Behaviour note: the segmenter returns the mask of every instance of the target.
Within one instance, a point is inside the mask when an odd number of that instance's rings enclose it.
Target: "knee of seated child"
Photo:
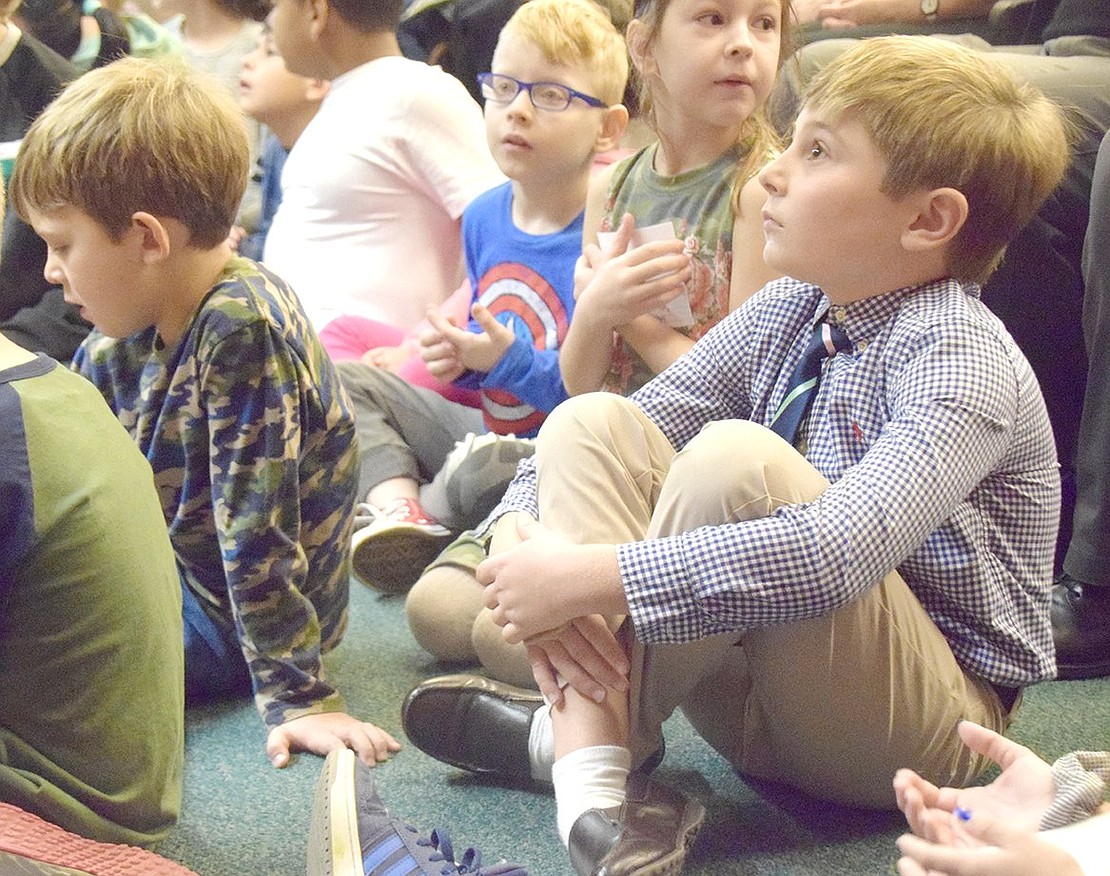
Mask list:
[[[727,499],[729,520],[754,519],[771,513],[780,505],[810,501],[826,489],[829,482],[795,448],[769,429],[749,420],[723,420],[710,423],[675,456],[668,478],[677,478],[687,496],[694,490],[708,490],[708,499],[720,502],[723,495]],[[722,484],[722,472],[728,472],[728,481]]]
[[[471,633],[475,620],[482,608],[483,589],[470,569],[446,565],[432,567],[420,577],[406,596],[405,611],[410,630],[420,646],[437,659],[450,662],[473,663],[478,659],[471,642]]]
[[[500,627],[493,621],[491,612],[487,609],[483,608],[474,622],[472,632],[472,646],[480,662],[490,677],[515,686],[536,689],[536,685],[528,659],[526,649],[523,644],[509,645],[503,639]]]

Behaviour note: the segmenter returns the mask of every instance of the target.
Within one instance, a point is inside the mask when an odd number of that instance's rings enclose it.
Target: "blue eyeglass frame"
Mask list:
[[[492,98],[482,92],[484,97],[497,103],[510,103],[523,90],[527,92],[530,101],[535,108],[545,111],[561,112],[569,108],[570,102],[560,110],[551,110],[547,108],[537,106],[533,97],[532,88],[538,86],[556,86],[566,90],[569,94],[571,99],[578,98],[589,106],[597,108],[608,108],[608,104],[597,98],[574,89],[561,83],[547,81],[533,82],[524,82],[503,74],[495,74],[489,71],[477,74],[476,80],[481,88],[495,79],[511,81],[517,85],[517,92],[507,101]]]

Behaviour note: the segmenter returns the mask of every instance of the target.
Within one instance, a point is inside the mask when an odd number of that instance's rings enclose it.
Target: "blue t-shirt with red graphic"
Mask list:
[[[547,414],[568,397],[559,368],[558,351],[566,335],[574,306],[573,273],[582,245],[583,213],[558,232],[536,236],[522,231],[511,221],[512,185],[507,182],[480,195],[469,204],[462,217],[462,234],[467,270],[474,298],[488,309],[499,322],[513,329],[516,340],[489,373],[467,372],[455,384],[480,390],[485,426],[494,433],[533,437]],[[480,333],[481,329],[472,319],[469,330]]]

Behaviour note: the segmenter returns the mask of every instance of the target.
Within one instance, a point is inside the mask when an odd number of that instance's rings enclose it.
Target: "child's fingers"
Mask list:
[[[930,876],[930,874],[914,861],[906,857],[901,857],[897,863],[898,873],[902,876]]]
[[[493,314],[483,305],[479,303],[475,303],[472,307],[471,314],[475,321],[486,334],[495,335],[506,330],[506,327],[497,321]]]
[[[940,789],[913,771],[908,769],[897,772],[895,779],[896,795],[901,799],[902,794],[916,793],[924,807],[952,809],[954,805],[954,799],[951,805],[945,806],[941,804],[938,797]]]
[[[899,861],[900,872],[909,873],[940,871],[951,876],[957,876],[966,872],[964,868],[968,859],[968,852],[966,848],[955,849],[936,845],[911,834],[904,834],[896,840],[897,847],[903,856],[902,860],[913,861],[921,870],[903,869]]]
[[[276,727],[268,735],[266,747],[266,753],[272,764],[278,768],[284,768],[290,762],[290,741],[288,733],[281,727]]]
[[[436,333],[442,336],[446,335],[449,331],[457,329],[452,320],[445,315],[437,308],[430,306],[426,312],[426,317],[428,321],[432,326]],[[426,331],[422,336],[422,339],[427,333]]]
[[[419,353],[422,360],[427,363],[442,360],[451,360],[457,358],[457,352],[454,345],[445,340],[439,340],[437,342],[421,346]]]
[[[653,260],[672,259],[682,259],[688,262],[690,257],[685,251],[685,246],[682,240],[675,239],[667,239],[645,243],[630,250],[623,256],[625,263],[631,266],[640,266]]]
[[[635,231],[635,220],[631,213],[625,213],[622,217],[614,236],[610,241],[608,246],[604,248],[605,254],[610,257],[623,253],[628,249]]]
[[[650,308],[665,305],[685,291],[687,282],[690,278],[689,274],[681,270],[667,272],[642,280],[635,284],[634,298]]]
[[[587,244],[576,262],[575,271],[595,270],[598,266],[606,261],[608,257],[597,244]]]
[[[685,282],[692,277],[692,268],[690,259],[686,254],[672,252],[661,254],[626,264],[623,269],[623,278],[622,285],[644,285],[660,279],[669,279],[678,284]]]
[[[528,659],[532,670],[533,676],[541,693],[550,705],[559,705],[563,699],[563,690],[556,673],[543,649],[529,646],[527,650]]]
[[[1031,753],[1029,749],[987,728],[970,721],[964,720],[957,727],[958,734],[969,749],[988,758],[993,762],[1005,768],[1022,756]]]

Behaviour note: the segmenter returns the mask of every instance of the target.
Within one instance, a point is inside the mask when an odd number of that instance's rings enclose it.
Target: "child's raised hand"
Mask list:
[[[632,218],[627,215],[622,218],[616,237],[605,250],[595,244],[586,245],[583,254],[583,265],[576,272],[576,303],[575,320],[585,317],[587,321],[613,328],[617,328],[663,307],[685,291],[685,285],[692,277],[692,266],[683,241],[678,238],[647,242],[626,251],[634,226]]]
[[[432,327],[422,332],[418,339],[420,355],[430,374],[446,384],[456,379],[466,371],[466,367],[461,361],[457,348],[446,336],[446,330],[455,328],[452,322],[435,307],[429,307],[425,315]]]
[[[625,213],[612,237],[604,246],[597,244],[589,244],[584,247],[583,253],[576,261],[574,275],[574,296],[577,301],[590,283],[601,265],[625,252],[630,245],[635,228],[635,220],[631,213]]]
[[[443,336],[445,342],[451,345],[464,369],[480,372],[488,372],[497,364],[516,339],[512,329],[497,321],[489,310],[479,302],[471,307],[471,315],[483,331],[477,333],[455,326],[440,315],[432,324]]]
[[[401,745],[387,732],[368,722],[364,722],[342,712],[326,712],[301,716],[272,729],[268,734],[266,752],[273,765],[280,768],[288,765],[291,751],[306,751],[325,756],[333,749],[343,746],[352,749],[368,767],[384,762],[394,753],[401,749]]]

